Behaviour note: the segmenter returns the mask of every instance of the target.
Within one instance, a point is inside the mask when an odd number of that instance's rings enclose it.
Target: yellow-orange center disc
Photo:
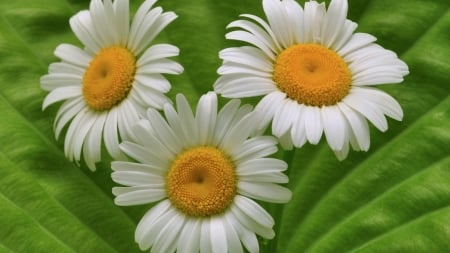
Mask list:
[[[87,68],[83,78],[83,86],[82,90],[84,98],[89,107],[99,111],[108,110],[126,98],[132,86],[136,69],[136,58],[128,49],[114,46],[102,49],[92,60]]]
[[[169,170],[166,181],[168,197],[174,206],[187,215],[197,217],[207,217],[221,213],[227,209],[232,202],[236,194],[237,188],[237,181],[234,164],[224,152],[214,147],[206,146],[201,146],[186,150],[178,155]]]
[[[288,97],[295,100],[299,103],[314,106],[326,106],[333,105],[342,100],[348,94],[351,83],[351,74],[346,63],[336,52],[318,44],[298,44],[290,47],[285,50],[277,57],[274,69],[273,78],[279,89],[286,93]]]

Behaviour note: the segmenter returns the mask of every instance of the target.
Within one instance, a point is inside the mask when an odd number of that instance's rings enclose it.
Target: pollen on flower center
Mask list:
[[[323,46],[315,44],[298,44],[290,47],[285,50],[277,57],[274,69],[273,78],[279,89],[286,93],[288,97],[295,100],[299,103],[314,106],[326,106],[333,105],[342,100],[349,92],[351,81],[351,74],[346,63],[337,53]]]
[[[93,58],[85,72],[83,79],[83,89],[82,87],[83,96],[88,106],[95,110],[101,111],[108,110],[126,98],[132,86],[136,69],[136,57],[128,50],[126,48],[113,46],[113,47],[104,48]]]
[[[179,210],[188,215],[196,217],[206,217],[221,213],[227,209],[232,202],[236,194],[237,184],[237,179],[235,173],[235,167],[233,163],[224,152],[216,148],[208,146],[201,146],[186,150],[178,155],[172,164],[166,178],[168,198]]]

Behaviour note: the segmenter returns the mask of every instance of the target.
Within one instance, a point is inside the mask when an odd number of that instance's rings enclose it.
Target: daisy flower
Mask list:
[[[177,17],[173,12],[163,12],[160,7],[152,8],[156,0],[147,0],[140,7],[129,26],[129,1],[93,0],[90,4],[90,9],[79,12],[70,19],[70,25],[77,38],[84,44],[84,50],[69,44],[60,44],[55,51],[55,55],[62,61],[50,64],[48,74],[41,77],[41,88],[49,92],[43,103],[43,109],[57,102],[64,101],[57,113],[54,123],[55,135],[57,139],[64,127],[70,122],[65,138],[64,148],[67,159],[79,163],[82,151],[85,162],[91,170],[95,170],[95,165],[101,158],[102,138],[110,156],[117,158],[123,156],[118,147],[120,139],[130,139],[131,127],[145,112],[148,107],[160,109],[169,100],[164,94],[172,87],[162,74],[180,74],[183,70],[182,66],[175,62],[165,58],[179,55],[179,48],[168,44],[159,44],[148,47],[154,38],[170,23]]]
[[[276,183],[288,183],[288,177],[282,173],[288,166],[284,161],[266,157],[276,152],[277,139],[270,136],[260,136],[248,138],[253,129],[253,114],[249,105],[240,107],[240,100],[231,100],[217,113],[218,102],[216,94],[211,92],[200,97],[195,116],[184,96],[180,95],[176,97],[177,111],[170,103],[164,106],[165,119],[155,109],[149,109],[146,118],[140,121],[134,128],[137,138],[133,141],[126,141],[120,144],[120,149],[136,162],[114,161],[112,165],[112,179],[125,187],[113,187],[116,205],[126,206],[158,202],[143,217],[136,228],[135,239],[143,251],[151,248],[151,252],[177,252],[181,253],[212,252],[244,252],[241,242],[249,252],[260,252],[256,234],[267,239],[273,238],[275,234],[273,230],[274,220],[254,199],[275,203],[286,203],[290,198],[292,192]]]
[[[403,112],[397,101],[389,95],[372,86],[385,83],[400,83],[408,72],[408,66],[393,52],[385,49],[374,43],[377,38],[365,33],[354,33],[358,24],[346,19],[348,4],[346,0],[332,0],[327,10],[324,3],[310,1],[305,3],[304,10],[295,0],[263,0],[262,4],[268,22],[256,16],[247,14],[242,15],[243,19],[230,23],[227,28],[239,28],[226,34],[227,39],[242,41],[253,45],[223,49],[219,54],[224,63],[218,70],[220,76],[214,85],[214,90],[225,97],[236,98],[263,96],[255,108],[256,113],[260,116],[259,124],[262,131],[272,122],[272,133],[279,138],[284,148],[301,147],[307,142],[317,144],[324,134],[329,145],[341,161],[347,156],[350,143],[353,149],[367,151],[370,145],[368,121],[381,131],[386,131],[388,127],[385,115],[397,120],[402,120]]]

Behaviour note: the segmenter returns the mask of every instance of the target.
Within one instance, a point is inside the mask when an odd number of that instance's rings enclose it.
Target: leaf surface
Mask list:
[[[339,162],[323,140],[318,146],[308,145],[295,151],[289,170],[290,181],[288,186],[294,193],[292,200],[284,206],[263,204],[276,218],[278,232],[274,241],[261,241],[262,252],[306,252],[319,253],[338,252],[367,253],[384,252],[441,253],[450,250],[450,118],[450,3],[446,0],[375,0],[367,1],[349,0],[349,19],[359,23],[357,31],[373,34],[381,46],[394,51],[409,65],[410,73],[402,84],[380,86],[398,100],[404,110],[404,120],[400,122],[389,120],[389,130],[383,134],[371,126],[371,149],[367,152],[351,152],[346,160]],[[30,0],[12,1],[0,0],[0,236],[0,252],[140,252],[134,240],[135,226],[149,206],[127,207],[115,207],[111,193],[110,160],[105,153],[96,173],[90,172],[83,163],[80,168],[63,157],[63,138],[55,141],[52,124],[59,105],[50,106],[45,112],[40,109],[46,94],[39,86],[39,77],[47,73],[48,64],[58,60],[52,53],[59,43],[70,43],[81,46],[71,31],[68,19],[77,12],[88,7],[89,1],[61,0]],[[173,99],[177,93],[184,93],[193,106],[201,95],[212,89],[212,85],[218,76],[216,72],[221,63],[217,53],[222,49],[241,44],[225,40],[226,25],[244,13],[263,15],[261,1],[162,0],[158,2],[166,11],[174,11],[179,16],[155,41],[159,43],[172,43],[182,50],[177,60],[186,68],[182,75],[169,77],[173,87],[168,95]],[[141,1],[131,1],[131,8],[134,13]],[[247,99],[251,104],[259,99]]]

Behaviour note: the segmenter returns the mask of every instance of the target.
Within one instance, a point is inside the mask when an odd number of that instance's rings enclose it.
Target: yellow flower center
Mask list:
[[[295,100],[299,103],[314,106],[326,106],[333,105],[342,100],[349,92],[351,81],[351,74],[346,63],[337,53],[323,46],[315,44],[298,44],[290,47],[285,50],[277,57],[273,75],[273,79],[279,89],[286,93],[288,97]]]
[[[186,150],[178,155],[170,168],[166,178],[168,197],[171,202],[180,210],[185,214],[196,217],[207,217],[221,213],[227,209],[233,200],[237,190],[237,181],[234,164],[224,152],[214,147],[206,146],[201,146]]]
[[[93,59],[86,70],[83,79],[83,86],[82,90],[84,98],[89,107],[99,111],[108,110],[119,103],[126,98],[132,86],[136,69],[136,58],[130,51],[122,47],[112,46],[114,47],[103,48]]]

